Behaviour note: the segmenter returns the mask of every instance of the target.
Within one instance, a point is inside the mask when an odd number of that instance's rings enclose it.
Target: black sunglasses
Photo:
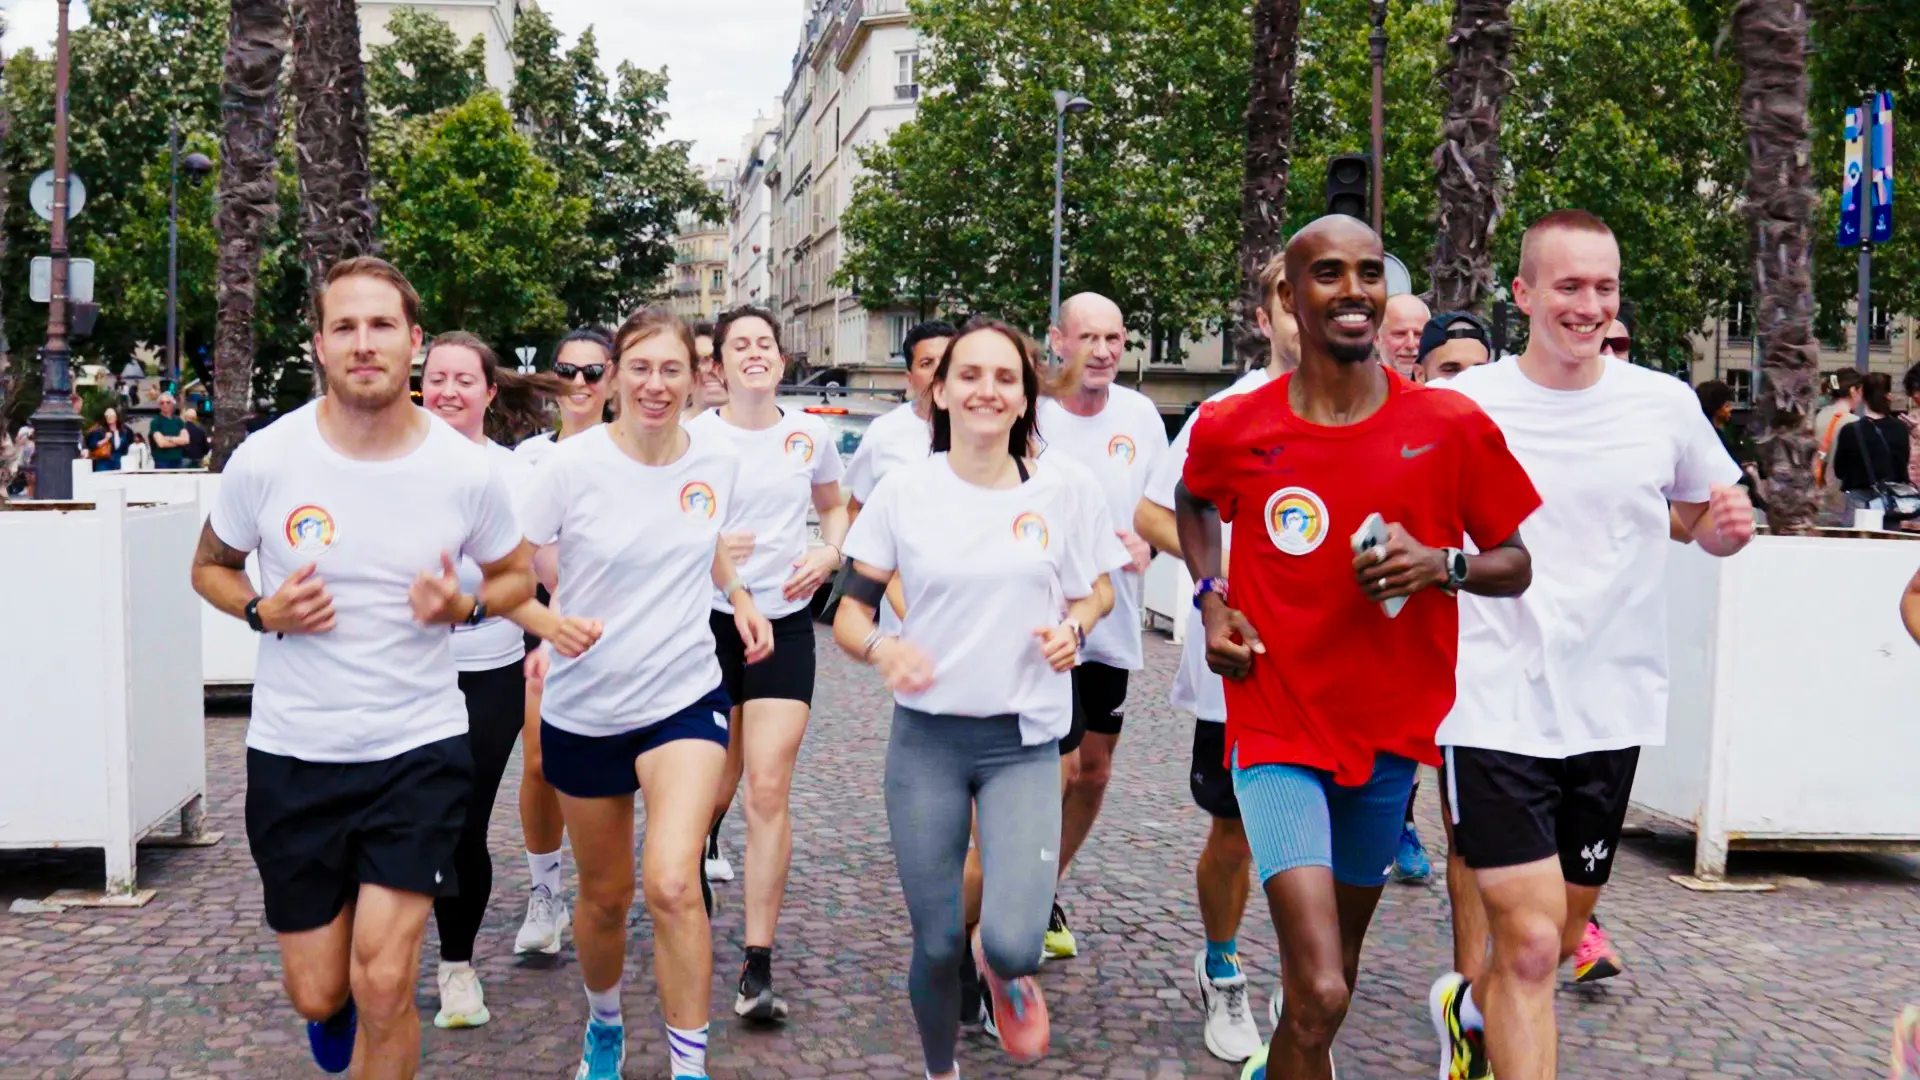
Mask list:
[[[570,381],[578,374],[584,375],[587,382],[598,383],[606,373],[607,365],[603,364],[576,365],[565,363],[555,363],[553,367],[554,374],[563,380]]]
[[[1629,354],[1632,342],[1630,337],[1610,337],[1603,339],[1602,350],[1610,352],[1617,356],[1625,357]]]

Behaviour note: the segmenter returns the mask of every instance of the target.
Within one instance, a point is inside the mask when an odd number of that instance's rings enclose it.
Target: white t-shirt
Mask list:
[[[740,458],[730,442],[709,431],[689,431],[689,450],[668,466],[646,466],[634,460],[614,443],[606,424],[559,442],[535,471],[519,507],[527,539],[537,545],[558,543],[558,609],[568,615],[602,620],[604,636],[581,657],[570,659],[555,653],[542,700],[542,717],[558,729],[585,736],[604,736],[634,731],[677,713],[715,689],[721,678],[709,621],[714,553],[732,502]]]
[[[1532,560],[1532,584],[1519,598],[1460,597],[1460,636],[1456,703],[1438,731],[1437,742],[1557,759],[1590,752],[1665,743],[1667,704],[1666,570],[1669,539],[1669,502],[1706,502],[1712,485],[1733,485],[1741,477],[1685,383],[1655,371],[1610,358],[1599,381],[1583,391],[1556,391],[1536,385],[1512,362],[1477,366],[1454,377],[1447,388],[1470,397],[1493,419],[1544,501],[1520,530]]]
[[[553,432],[547,432],[527,438],[517,444],[512,451],[530,465],[538,465],[558,444]]]
[[[1095,479],[1106,502],[1108,516],[1118,529],[1132,530],[1133,513],[1143,495],[1149,477],[1169,448],[1164,423],[1153,401],[1137,391],[1117,384],[1110,388],[1107,403],[1097,415],[1083,418],[1067,410],[1051,397],[1040,400],[1036,417],[1045,455],[1057,453],[1084,465]],[[1143,575],[1125,567],[1112,575],[1115,598],[1113,611],[1090,632],[1083,659],[1127,670],[1139,670],[1145,662],[1141,638]]]
[[[1223,681],[1206,666],[1205,630],[1199,611],[1189,605],[1181,658],[1172,682],[1170,704],[1193,714],[1199,720],[1224,724],[1226,713]],[[1166,509],[1175,509],[1175,491],[1184,470],[1192,427],[1200,412],[1196,409],[1186,420],[1167,453],[1154,468],[1143,497]],[[1257,390],[1268,382],[1274,369],[1264,366],[1247,372],[1227,388],[1205,399],[1212,402]],[[1223,522],[1220,527],[1223,567],[1231,535],[1231,525]]]
[[[321,634],[261,634],[246,745],[266,753],[325,763],[377,762],[467,731],[466,706],[457,684],[449,628],[416,623],[407,597],[420,572],[439,572],[442,553],[487,564],[509,556],[521,541],[505,482],[483,451],[440,419],[418,410],[429,429],[421,444],[402,459],[363,462],[342,456],[320,435],[315,401],[249,436],[229,460],[209,522],[217,538],[234,549],[257,552],[264,594],[271,595],[292,573],[312,562],[332,601],[336,626]]]
[[[793,563],[808,551],[807,511],[812,505],[812,485],[837,483],[845,472],[830,429],[817,417],[798,410],[783,410],[779,422],[763,430],[742,429],[724,420],[718,410],[707,410],[688,423],[687,430],[731,442],[740,460],[739,474],[723,527],[726,532],[751,531],[756,543],[745,564],[735,568],[762,614],[773,620],[807,607],[810,596],[788,601],[782,588],[793,572]],[[732,613],[733,606],[714,589],[712,609]]]
[[[453,630],[452,649],[456,670],[464,672],[488,671],[520,661],[525,656],[525,638],[521,629],[502,615],[492,615],[476,626],[456,625]],[[500,474],[512,499],[517,503],[533,470],[527,458],[497,443],[489,441],[481,448]],[[461,590],[468,595],[476,595],[483,577],[480,565],[470,557],[463,556],[457,563]]]
[[[1007,489],[982,489],[955,476],[944,453],[892,471],[876,488],[849,534],[846,555],[880,570],[897,570],[906,594],[907,614],[900,637],[926,651],[934,666],[933,684],[924,693],[895,695],[898,704],[929,713],[977,717],[1018,714],[1023,745],[1035,745],[1066,736],[1071,727],[1072,691],[1070,673],[1052,671],[1033,632],[1058,624],[1069,601],[1089,596],[1098,573],[1086,494],[1073,473],[1046,463],[1036,464],[1028,481]]]
[[[844,482],[853,498],[864,504],[869,501],[877,483],[897,466],[925,460],[931,450],[931,423],[915,414],[912,402],[907,402],[875,418],[869,425],[846,469]]]

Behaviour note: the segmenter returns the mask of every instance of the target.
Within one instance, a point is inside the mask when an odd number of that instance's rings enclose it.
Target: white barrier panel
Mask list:
[[[210,512],[220,487],[220,475],[202,470],[120,471],[94,472],[85,459],[74,461],[73,488],[75,501],[91,501],[107,490],[124,490],[129,503],[198,503],[201,522]],[[257,635],[241,622],[195,599],[201,608],[201,653],[203,664],[203,681],[208,689],[237,689],[251,686],[258,649]],[[258,583],[257,557],[248,555],[248,573]],[[180,571],[187,574],[192,551]]]
[[[1176,646],[1183,643],[1193,599],[1192,594],[1193,582],[1184,562],[1165,553],[1155,555],[1145,576],[1143,588],[1143,606],[1150,622],[1156,625],[1164,619]]]
[[[99,847],[106,851],[106,889],[111,894],[130,894],[134,887],[134,849],[139,838],[173,817],[198,817],[205,779],[198,599],[185,572],[197,539],[199,522],[192,504],[128,508],[123,495],[108,489],[94,508],[29,508],[0,513],[0,567],[5,568],[9,610],[22,616],[0,622],[0,654],[16,670],[0,720],[0,848]]]
[[[1920,758],[1920,731],[1909,704],[1920,679],[1920,648],[1906,635],[1898,601],[1920,561],[1920,543],[1897,539],[1762,536],[1737,557],[1717,560],[1688,545],[1673,545],[1669,559],[1669,651],[1672,682],[1668,746],[1644,751],[1633,800],[1698,827],[1697,876],[1723,875],[1728,846],[1891,846],[1920,841],[1920,788],[1913,780],[1913,763]]]

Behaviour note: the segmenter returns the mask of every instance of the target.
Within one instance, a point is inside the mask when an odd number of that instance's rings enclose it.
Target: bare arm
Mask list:
[[[1920,573],[1916,573],[1906,586],[1900,601],[1901,616],[1907,631],[1916,643],[1920,643]]]
[[[1682,522],[1677,511],[1670,504],[1669,511],[1669,536],[1672,541],[1684,544],[1692,543],[1693,538],[1691,529]]]
[[[196,592],[212,606],[233,618],[244,618],[246,605],[259,594],[244,570],[248,553],[230,547],[218,538],[209,521],[204,523],[192,564],[192,582]]]
[[[533,546],[522,540],[508,555],[491,563],[480,564],[483,579],[475,599],[491,612],[510,611],[533,599],[535,581],[532,567],[534,552]],[[472,611],[474,605],[468,605],[468,612]]]
[[[1175,487],[1175,515],[1177,549],[1181,552],[1195,581],[1223,576],[1220,518],[1213,504],[1194,495],[1181,483]]]
[[[1142,499],[1136,509],[1133,523],[1135,532],[1147,541],[1153,548],[1172,555],[1176,558],[1182,558],[1182,548],[1179,542],[1178,528],[1175,512],[1159,505],[1148,499]]]
[[[1714,486],[1707,503],[1672,503],[1670,511],[1674,522],[1684,527],[1693,541],[1704,551],[1716,557],[1726,557],[1737,553],[1751,541],[1754,531],[1753,508],[1745,489],[1737,485]]]

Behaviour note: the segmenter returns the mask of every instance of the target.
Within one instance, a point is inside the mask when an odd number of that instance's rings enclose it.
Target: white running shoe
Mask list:
[[[470,964],[454,965],[441,963],[438,974],[440,1007],[434,1019],[435,1027],[443,1029],[470,1028],[485,1025],[490,1019],[481,984],[476,972]]]
[[[1219,979],[1210,978],[1206,972],[1206,954],[1203,948],[1195,958],[1194,975],[1205,1018],[1204,1035],[1207,1048],[1216,1058],[1233,1063],[1247,1061],[1265,1045],[1250,1010],[1246,976],[1242,973]]]
[[[735,879],[735,870],[716,840],[709,846],[704,862],[704,870],[707,880],[711,882],[729,882]]]
[[[554,896],[543,886],[536,886],[531,892],[526,915],[515,941],[515,955],[537,952],[549,955],[558,954],[562,945],[562,933],[570,923],[570,912],[565,902]]]

